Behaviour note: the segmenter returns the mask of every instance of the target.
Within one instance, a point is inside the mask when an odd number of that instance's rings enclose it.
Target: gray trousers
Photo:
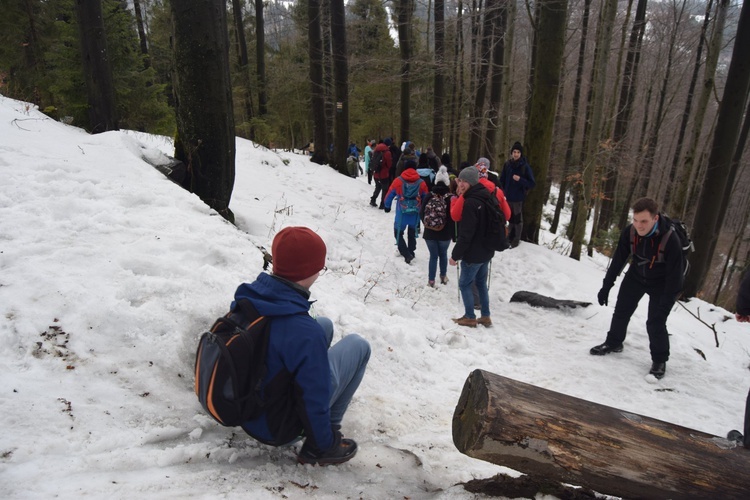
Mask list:
[[[522,212],[523,208],[523,201],[514,202],[508,201],[512,214],[509,223],[509,242],[515,246],[519,243],[523,227],[523,216]]]

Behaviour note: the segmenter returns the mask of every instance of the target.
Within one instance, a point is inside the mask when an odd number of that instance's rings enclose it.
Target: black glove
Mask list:
[[[610,287],[603,286],[599,291],[597,296],[599,305],[605,306],[608,305],[608,297],[609,295]]]

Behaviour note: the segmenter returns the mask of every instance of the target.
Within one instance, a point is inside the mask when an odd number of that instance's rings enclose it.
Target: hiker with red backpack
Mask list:
[[[385,195],[389,188],[390,184],[390,170],[392,163],[392,156],[389,149],[390,139],[386,139],[375,146],[369,165],[373,173],[373,178],[375,182],[375,188],[370,200],[370,206],[377,207],[382,210],[389,211],[384,204]],[[380,195],[380,205],[376,203],[378,195]]]
[[[413,160],[409,160],[403,173],[393,181],[385,199],[385,208],[388,212],[395,198],[397,201],[394,222],[394,233],[399,252],[404,258],[407,265],[415,258],[416,242],[420,221],[419,215],[423,199],[428,192],[428,188],[415,169],[415,164]],[[407,233],[408,243],[404,241],[404,233]]]
[[[618,244],[598,295],[598,303],[603,306],[607,305],[610,290],[630,258],[631,264],[621,284],[610,326],[605,342],[590,349],[591,355],[603,355],[622,352],[628,324],[643,295],[649,294],[648,316],[646,326],[649,340],[652,365],[649,373],[658,379],[664,377],[670,352],[670,345],[666,322],[672,308],[682,289],[686,262],[681,241],[671,221],[659,212],[657,203],[651,198],[641,198],[632,205],[633,222],[622,231]]]
[[[329,318],[310,316],[310,288],[325,269],[326,245],[320,237],[307,227],[286,227],[276,234],[272,244],[273,274],[261,273],[254,282],[240,285],[236,291],[232,309],[241,301],[250,301],[259,314],[270,319],[265,375],[262,380],[263,412],[258,416],[241,424],[244,431],[262,443],[274,446],[290,445],[304,436],[305,441],[298,455],[298,462],[305,464],[337,464],[350,460],[357,451],[356,441],[342,438],[341,425],[344,414],[363,377],[370,354],[369,343],[357,334],[348,334],[332,346],[333,324]]]

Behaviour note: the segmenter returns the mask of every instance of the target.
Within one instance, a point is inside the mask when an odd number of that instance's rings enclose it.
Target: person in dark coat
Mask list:
[[[385,196],[390,186],[391,181],[389,174],[392,163],[392,159],[390,151],[386,143],[387,139],[376,145],[373,152],[371,168],[373,168],[373,178],[375,181],[375,188],[370,200],[370,205],[374,207],[378,207],[382,210],[389,212],[384,203]],[[383,158],[379,169],[375,164],[378,157]],[[376,203],[378,195],[380,195],[380,204]]]
[[[497,185],[503,190],[512,212],[510,223],[509,239],[512,249],[519,245],[523,227],[523,205],[528,191],[535,187],[535,181],[532,170],[527,160],[523,155],[523,148],[519,142],[515,142],[511,149],[511,157],[504,165]]]
[[[464,197],[464,205],[458,229],[457,241],[452,251],[449,265],[456,266],[461,260],[461,273],[459,279],[459,286],[465,310],[464,316],[452,320],[461,326],[476,327],[478,323],[487,327],[491,326],[487,280],[489,263],[494,255],[494,250],[485,243],[488,220],[487,207],[490,203],[490,192],[479,181],[477,168],[466,168],[459,173],[457,194]],[[481,307],[481,317],[476,319],[472,286],[476,281]]]
[[[667,319],[683,285],[684,258],[679,238],[671,232],[665,219],[660,216],[657,203],[649,198],[642,198],[633,203],[633,222],[622,231],[618,244],[598,295],[599,305],[607,305],[610,290],[630,258],[631,263],[620,287],[610,328],[604,343],[591,348],[590,355],[601,355],[622,351],[629,321],[644,293],[649,295],[648,317],[646,327],[649,336],[652,365],[649,373],[660,379],[664,376],[670,352],[669,336],[666,325]]]
[[[450,215],[450,206],[452,194],[450,190],[450,180],[446,168],[442,166],[437,175],[432,189],[422,202],[420,217],[424,224],[426,207],[432,197],[442,197],[445,202],[445,226],[438,231],[425,226],[423,236],[430,255],[428,265],[428,285],[434,288],[437,273],[438,261],[440,266],[440,284],[448,284],[447,270],[448,260],[447,250],[455,235],[455,225]]]
[[[333,324],[329,318],[310,316],[310,288],[325,269],[326,245],[320,237],[307,227],[286,227],[276,234],[272,244],[273,274],[261,273],[254,282],[241,284],[236,290],[232,310],[238,300],[248,299],[260,314],[271,319],[266,372],[261,387],[266,408],[259,416],[242,424],[243,430],[259,441],[272,446],[290,445],[304,436],[305,441],[298,455],[298,462],[308,464],[338,464],[349,460],[356,454],[357,446],[355,440],[342,438],[341,425],[344,414],[363,377],[370,354],[370,344],[357,334],[348,334],[332,346]]]
[[[736,301],[736,310],[735,317],[738,322],[745,323],[750,322],[750,271],[746,271],[745,275],[741,282],[740,287]],[[728,433],[727,439],[731,440],[743,445],[746,449],[750,449],[750,392],[749,390],[746,401],[744,431],[744,436],[739,430],[733,430]]]

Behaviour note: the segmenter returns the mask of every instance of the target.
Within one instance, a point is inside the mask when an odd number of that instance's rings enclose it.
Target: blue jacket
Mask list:
[[[521,202],[525,200],[526,194],[529,190],[535,187],[535,181],[531,167],[525,157],[521,156],[518,161],[508,160],[504,165],[498,184],[503,191],[508,202]],[[512,177],[517,175],[521,178],[517,181]]]
[[[267,360],[268,370],[262,386],[266,410],[260,417],[242,424],[244,430],[259,441],[273,445],[286,444],[299,436],[303,430],[306,440],[321,452],[333,447],[334,441],[330,420],[330,372],[325,334],[318,322],[309,315],[311,303],[307,294],[292,283],[262,272],[253,283],[240,285],[235,294],[235,300],[245,298],[251,301],[261,315],[272,317]]]
[[[390,208],[394,199],[400,200],[401,196],[403,196],[404,182],[409,183],[420,182],[417,196],[420,208],[423,200],[428,193],[428,188],[425,182],[421,180],[419,174],[413,168],[409,168],[393,181],[386,196],[384,203],[386,207]],[[394,222],[394,229],[398,231],[402,230],[408,227],[416,228],[420,221],[419,213],[411,214],[402,214],[401,203],[396,203],[396,212]]]

